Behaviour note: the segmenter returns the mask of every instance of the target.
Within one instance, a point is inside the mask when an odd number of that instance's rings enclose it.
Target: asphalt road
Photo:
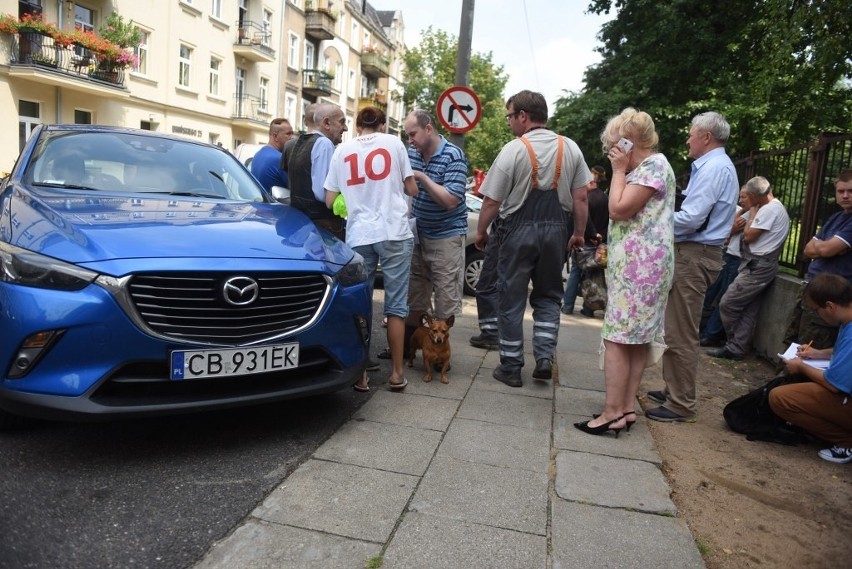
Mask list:
[[[107,423],[38,423],[23,430],[0,434],[0,568],[20,569],[29,568],[184,568],[196,563],[214,542],[226,535],[370,397],[345,389],[334,394],[230,411]],[[386,345],[380,316],[381,302],[374,303],[374,353]]]

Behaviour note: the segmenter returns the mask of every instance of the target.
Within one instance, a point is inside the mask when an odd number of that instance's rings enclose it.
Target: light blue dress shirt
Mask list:
[[[680,211],[676,212],[674,218],[675,243],[687,241],[721,247],[730,233],[739,195],[739,185],[735,168],[723,146],[708,152],[693,162],[689,182],[684,192],[685,198]],[[709,223],[703,231],[698,231],[709,215]]]

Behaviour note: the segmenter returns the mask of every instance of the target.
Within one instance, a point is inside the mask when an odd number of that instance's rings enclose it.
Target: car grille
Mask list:
[[[224,285],[235,274],[171,273],[167,275],[142,274],[133,276],[129,284],[129,295],[140,317],[154,332],[172,339],[222,345],[242,345],[274,337],[298,329],[312,320],[321,308],[330,283],[320,274],[284,273],[262,274],[238,274],[253,279],[258,285],[259,293],[257,299],[245,306],[235,306],[225,301]]]

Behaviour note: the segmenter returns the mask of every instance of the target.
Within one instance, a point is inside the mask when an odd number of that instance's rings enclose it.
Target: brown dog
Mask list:
[[[453,314],[447,320],[432,319],[427,313],[421,317],[421,324],[411,336],[408,357],[408,367],[413,367],[413,361],[419,348],[422,352],[425,374],[422,381],[427,382],[432,381],[433,366],[440,364],[441,368],[440,383],[448,383],[447,371],[450,363],[451,351],[449,340],[449,330],[454,322]]]

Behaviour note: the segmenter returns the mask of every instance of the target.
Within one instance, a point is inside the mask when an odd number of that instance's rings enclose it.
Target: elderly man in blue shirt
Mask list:
[[[664,391],[649,391],[647,397],[663,405],[645,411],[646,416],[653,420],[667,422],[694,422],[696,414],[696,379],[699,356],[699,328],[704,296],[709,285],[713,283],[721,269],[724,243],[730,232],[739,193],[739,185],[735,168],[724,149],[730,133],[730,126],[720,113],[708,112],[694,116],[687,141],[690,157],[694,158],[682,208],[675,215],[674,227],[675,241],[675,274],[666,309],[665,336],[668,348],[663,357],[663,376],[666,386]]]

